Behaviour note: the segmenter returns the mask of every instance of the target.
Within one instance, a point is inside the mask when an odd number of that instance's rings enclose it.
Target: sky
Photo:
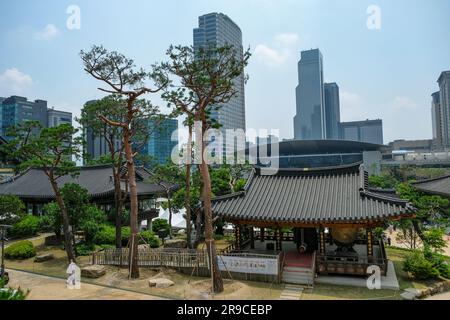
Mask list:
[[[153,63],[165,60],[165,53],[170,44],[192,45],[192,30],[198,25],[198,16],[212,12],[226,13],[242,30],[244,48],[250,48],[252,58],[245,72],[250,76],[245,91],[247,128],[260,129],[279,129],[282,138],[293,138],[293,118],[296,112],[295,91],[297,84],[297,64],[302,50],[319,48],[324,56],[324,77],[326,82],[336,82],[340,88],[342,121],[373,119],[383,119],[385,143],[398,139],[428,139],[432,137],[431,118],[431,94],[438,90],[437,80],[441,72],[450,69],[450,0],[239,0],[130,0],[126,1],[100,0],[1,0],[0,5],[2,16],[0,20],[0,96],[21,95],[33,100],[46,99],[51,107],[72,112],[77,117],[84,102],[104,96],[97,88],[101,85],[84,72],[79,55],[80,50],[88,50],[94,43],[119,52],[133,59],[138,67],[150,68]],[[68,28],[67,20],[74,22],[71,4],[79,8],[80,28]],[[146,96],[158,104],[162,102],[158,96]]]

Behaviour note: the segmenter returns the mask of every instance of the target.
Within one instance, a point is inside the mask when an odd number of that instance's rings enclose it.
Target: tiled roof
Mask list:
[[[412,216],[415,210],[408,202],[383,194],[368,190],[368,177],[362,166],[356,164],[350,166],[318,169],[306,171],[298,169],[281,170],[275,175],[262,175],[260,169],[255,168],[246,186],[245,191],[227,196],[215,198],[213,202],[213,210],[214,214],[230,220],[295,223],[342,223],[370,221],[378,221],[395,218],[404,215]]]
[[[446,197],[450,197],[450,175],[445,176],[437,178],[421,181],[415,182],[413,185],[419,190],[426,193],[438,195]]]
[[[16,195],[22,198],[37,199],[54,199],[55,197],[48,178],[45,174],[43,170],[31,168],[10,180],[0,183],[0,195],[10,194],[11,195]],[[67,175],[62,177],[57,180],[60,187],[67,183],[76,183],[87,189],[90,195],[94,199],[113,195],[114,191],[114,185],[111,165],[106,165],[99,166],[81,167],[78,175],[74,177]],[[146,181],[151,174],[145,169],[137,166],[136,171],[138,194],[139,196],[158,194],[162,194],[165,190],[160,186]],[[125,190],[125,185],[122,181],[122,189]]]

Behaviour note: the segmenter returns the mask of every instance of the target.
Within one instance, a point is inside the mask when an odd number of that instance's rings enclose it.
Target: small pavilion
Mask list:
[[[255,167],[245,187],[245,191],[213,199],[213,214],[235,225],[235,253],[243,252],[284,254],[284,263],[288,262],[292,265],[306,265],[313,269],[314,274],[333,274],[366,275],[368,266],[375,265],[379,266],[382,273],[386,274],[388,262],[382,238],[375,235],[375,228],[384,226],[386,222],[414,216],[415,208],[406,201],[370,190],[368,186],[368,174],[361,163],[336,167],[309,169],[281,169],[273,175],[265,175],[266,169]]]

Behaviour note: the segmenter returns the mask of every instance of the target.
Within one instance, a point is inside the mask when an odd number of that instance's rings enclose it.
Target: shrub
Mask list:
[[[35,256],[36,252],[34,247],[31,241],[19,241],[19,242],[11,244],[10,246],[5,249],[5,257],[11,259],[27,259]]]
[[[121,238],[122,244],[123,246],[127,246],[129,239],[131,235],[131,231],[130,227],[122,227],[121,230]]]
[[[95,236],[95,243],[99,245],[115,245],[115,241],[116,231],[115,226],[105,224],[99,226],[99,230]],[[122,227],[121,229],[121,233],[122,245],[125,246],[127,245],[131,234],[130,227]]]
[[[29,291],[25,292],[19,288],[20,289],[5,288],[1,288],[0,291],[0,300],[25,300],[27,295],[28,295]]]
[[[165,230],[169,235],[170,227],[168,221],[164,219],[156,219],[152,221],[152,230],[154,233],[158,233],[161,230]]]
[[[422,280],[438,278],[440,274],[438,270],[433,266],[433,263],[425,258],[424,254],[419,251],[415,251],[415,252],[408,254],[403,264],[403,270],[410,273],[417,279]]]
[[[151,231],[143,231],[139,233],[140,237],[140,243],[143,244],[147,244],[152,248],[158,248],[160,245],[160,241],[158,237]]]
[[[224,239],[224,235],[219,234],[215,234],[214,236],[214,240],[218,240],[216,241],[223,240]]]
[[[77,256],[88,256],[92,254],[95,250],[95,245],[91,244],[81,243],[83,244],[77,244],[75,247],[75,251]]]
[[[96,235],[99,232],[101,223],[105,220],[105,214],[103,211],[92,205],[86,205],[83,209],[83,216],[80,220],[79,224],[80,230],[82,230],[84,234],[84,239],[87,244],[94,244]]]
[[[28,237],[36,235],[39,230],[40,224],[40,219],[37,217],[29,215],[27,215],[12,227],[10,232],[13,236],[18,237]]]
[[[95,237],[95,243],[100,245],[103,244],[115,244],[115,227],[108,225],[105,224],[100,226],[98,231]]]

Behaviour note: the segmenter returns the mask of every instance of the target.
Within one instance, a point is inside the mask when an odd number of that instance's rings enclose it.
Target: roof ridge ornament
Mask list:
[[[359,192],[360,190],[361,195],[364,195],[366,191],[366,174],[364,164],[361,164],[359,167],[360,185]]]

